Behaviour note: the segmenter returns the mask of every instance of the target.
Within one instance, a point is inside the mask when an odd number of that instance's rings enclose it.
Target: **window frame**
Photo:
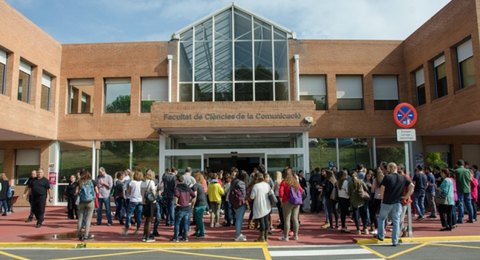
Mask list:
[[[169,95],[170,95],[168,87],[168,78],[164,77],[141,77],[140,82],[140,112],[143,113],[150,113],[151,111],[151,105],[156,102],[169,102]],[[159,97],[164,96],[163,99],[165,100],[161,100],[158,98],[154,98],[150,100],[144,100],[144,85],[148,86],[149,88],[153,86],[149,85],[150,84],[156,84],[159,83],[158,88],[165,88],[163,91],[160,89],[160,93],[157,95],[161,96]],[[147,109],[144,109],[144,102],[150,102],[152,103],[148,106],[148,111],[146,111]],[[150,81],[150,83],[148,84],[143,84],[148,82]],[[161,92],[166,92],[166,94],[165,94]],[[158,80],[158,82],[154,81]]]
[[[19,72],[18,82],[17,95],[17,100],[25,103],[30,104],[31,92],[31,84],[33,67],[32,65],[21,59],[20,61]],[[22,73],[28,76],[27,85],[27,89],[26,93],[27,97],[26,96],[26,101],[23,101],[23,97],[24,93],[23,84],[21,87],[20,82],[20,78]],[[20,94],[20,90],[21,88],[22,92]]]
[[[445,56],[446,55],[442,54],[437,57],[437,58],[433,60],[433,70],[434,80],[435,94],[435,98],[438,99],[449,95],[448,91],[447,72]],[[439,69],[441,66],[445,71],[445,77],[441,78],[437,78],[439,77]],[[443,87],[445,92],[441,97],[439,94],[439,87]],[[440,86],[441,81],[445,84],[444,86]]]
[[[50,111],[51,99],[51,90],[53,78],[54,77],[45,72],[43,72],[42,75],[42,79],[40,101],[40,108],[41,108],[47,111]],[[47,98],[46,104],[46,108],[42,107],[43,101],[43,93],[44,87],[48,89],[46,98]]]
[[[465,79],[463,77],[463,69],[462,65],[465,64],[470,61],[472,62],[473,70],[475,72],[475,63],[473,53],[473,44],[471,38],[472,37],[468,37],[455,46],[457,57],[457,62],[458,76],[459,84],[458,88],[463,89],[473,85],[475,85],[476,81],[475,82],[475,73],[473,78],[474,82],[472,84],[464,86]]]
[[[337,110],[342,111],[346,111],[359,110],[357,111],[365,110],[364,98],[363,81],[364,78],[363,75],[354,75],[356,74],[348,75],[341,74],[337,75],[336,76],[336,83],[337,103]],[[361,85],[360,86],[360,90],[362,94],[362,98],[354,97],[348,97],[344,98],[343,96],[339,98],[339,86],[338,82],[339,82],[338,78],[348,77],[350,78],[359,77]],[[354,109],[348,108],[344,108],[343,104],[344,102],[345,101],[355,101],[360,102],[360,108],[352,108]],[[340,108],[339,102],[340,100],[342,104],[342,108]],[[341,91],[344,89],[340,90]]]
[[[104,97],[103,112],[105,114],[130,113],[131,111],[131,89],[132,91],[131,84],[131,78],[106,78],[104,80],[103,93]],[[120,95],[116,96],[115,100],[112,101],[112,103],[116,100],[121,96],[128,96],[129,98],[129,103],[127,111],[108,112],[108,107],[109,103],[107,103],[108,101],[108,93],[109,85],[123,85],[128,83],[129,87],[129,91],[128,95]]]
[[[7,70],[8,54],[5,50],[1,49],[0,50],[0,64],[3,64],[3,69],[0,69],[1,78],[0,83],[0,94],[5,95],[6,93],[6,78]]]
[[[300,75],[300,100],[313,100],[315,105],[315,109],[318,111],[323,111],[328,110],[327,101],[327,96],[326,75],[324,74],[322,75]],[[317,92],[309,90],[310,84],[315,84],[314,81],[320,81],[319,88],[315,90],[319,91]],[[322,100],[323,97],[323,106],[316,100]],[[303,86],[307,84],[307,87]]]

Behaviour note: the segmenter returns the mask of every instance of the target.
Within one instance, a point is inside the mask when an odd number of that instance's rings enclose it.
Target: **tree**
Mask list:
[[[442,157],[442,153],[427,153],[427,162],[428,166],[434,167],[445,168],[447,167],[447,163],[440,157]]]
[[[112,103],[108,104],[107,103],[106,112],[109,113],[129,113],[130,111],[130,95],[119,95]]]

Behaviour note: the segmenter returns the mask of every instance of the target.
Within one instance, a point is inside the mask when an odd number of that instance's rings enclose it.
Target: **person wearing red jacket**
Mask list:
[[[284,234],[279,240],[285,241],[289,241],[290,221],[292,217],[293,233],[292,240],[298,240],[299,219],[298,218],[300,205],[294,205],[289,203],[290,190],[292,186],[296,191],[300,190],[300,194],[302,194],[303,190],[296,178],[293,175],[291,169],[285,169],[282,173],[284,180],[280,183],[279,190],[279,197],[282,203],[283,214],[284,222]]]

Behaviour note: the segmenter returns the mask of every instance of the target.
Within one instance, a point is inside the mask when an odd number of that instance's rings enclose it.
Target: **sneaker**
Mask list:
[[[437,219],[437,216],[432,216],[432,215],[427,218],[429,219]]]
[[[364,229],[365,236],[366,235],[370,234],[369,233],[369,230],[368,229]]]
[[[415,220],[420,221],[422,221],[426,218],[422,217],[419,217]]]
[[[152,235],[155,237],[161,237],[161,236],[158,232],[154,232]]]
[[[206,237],[202,235],[203,236],[196,236],[196,239],[204,239]]]
[[[330,226],[329,222],[326,222],[323,226],[322,224],[322,228],[326,228],[326,227]]]
[[[168,241],[177,243],[180,241],[176,238],[173,238]]]
[[[360,235],[361,235],[361,231],[360,230],[356,230],[355,234]]]
[[[214,226],[213,222],[212,224],[211,222],[210,227],[213,228]]]
[[[293,236],[289,239],[294,240],[298,240],[298,236]]]
[[[342,228],[341,231],[341,233],[351,233],[351,231],[346,228]]]
[[[147,238],[146,240],[146,237],[142,237],[142,241],[145,242],[146,242]]]
[[[371,234],[375,235],[379,233],[378,232],[375,228],[372,232],[371,230]]]
[[[121,236],[127,236],[128,235],[128,231],[126,230],[122,230],[120,233]]]
[[[239,242],[243,242],[247,241],[247,237],[242,234],[239,236],[234,238],[234,241]]]
[[[83,239],[81,240],[86,241],[91,241],[95,240],[91,237],[83,237]]]
[[[145,243],[146,242],[148,243],[151,242],[155,242],[156,241],[155,238],[148,237],[150,238],[146,239]]]
[[[187,237],[183,237],[179,240],[183,242],[188,242],[189,241]]]
[[[216,228],[223,226],[221,224],[217,223],[216,222],[215,227],[218,227]]]
[[[379,237],[377,233],[376,235],[373,236],[374,238],[380,241],[384,241],[384,239]]]
[[[136,230],[132,233],[135,235],[139,235],[139,230]]]
[[[284,236],[281,237],[277,239],[280,241],[289,241],[289,238]]]
[[[334,230],[334,228],[330,226],[325,229],[327,230]]]

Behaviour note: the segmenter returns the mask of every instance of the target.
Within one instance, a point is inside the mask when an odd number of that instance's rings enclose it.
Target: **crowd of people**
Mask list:
[[[355,223],[355,234],[372,234],[379,240],[384,240],[386,225],[392,225],[392,245],[397,245],[400,236],[407,236],[408,227],[404,223],[408,204],[412,204],[418,221],[440,217],[442,226],[441,231],[451,231],[464,222],[464,207],[468,211],[467,224],[477,221],[478,183],[480,176],[477,166],[469,167],[468,163],[458,160],[456,169],[443,169],[417,166],[414,175],[408,175],[403,164],[381,162],[377,169],[367,169],[361,164],[351,171],[344,169],[339,171],[335,168],[317,168],[312,172],[308,181],[303,176],[303,171],[296,173],[289,167],[269,174],[261,164],[251,173],[233,167],[227,172],[194,171],[188,166],[183,174],[179,174],[176,168],[167,168],[161,179],[157,179],[154,171],[148,168],[144,173],[139,169],[119,171],[114,174],[114,180],[101,166],[94,181],[89,171],[81,170],[70,177],[66,192],[68,196],[68,218],[78,220],[77,229],[79,239],[85,241],[93,240],[89,235],[90,225],[95,209],[97,218],[93,225],[101,225],[104,209],[108,227],[116,220],[124,227],[119,234],[123,236],[129,235],[130,226],[134,226],[133,235],[142,234],[142,241],[154,242],[159,235],[159,226],[161,222],[174,228],[170,242],[189,241],[189,231],[195,231],[190,236],[200,240],[206,236],[204,216],[210,214],[209,227],[233,226],[235,230],[234,241],[247,241],[247,237],[242,233],[244,215],[249,212],[247,228],[259,230],[257,242],[266,242],[275,228],[282,231],[279,241],[299,240],[300,215],[303,211],[304,200],[310,195],[311,213],[325,212],[325,223],[322,227],[328,230],[338,230],[342,233],[352,233],[347,227],[347,216]],[[41,227],[47,194],[51,200],[51,190],[41,168],[33,172],[23,196],[31,202],[31,213],[27,220],[37,219],[36,227]],[[274,225],[272,219],[274,206],[278,214],[278,225]],[[113,195],[115,203],[115,214],[111,213],[110,199]]]

